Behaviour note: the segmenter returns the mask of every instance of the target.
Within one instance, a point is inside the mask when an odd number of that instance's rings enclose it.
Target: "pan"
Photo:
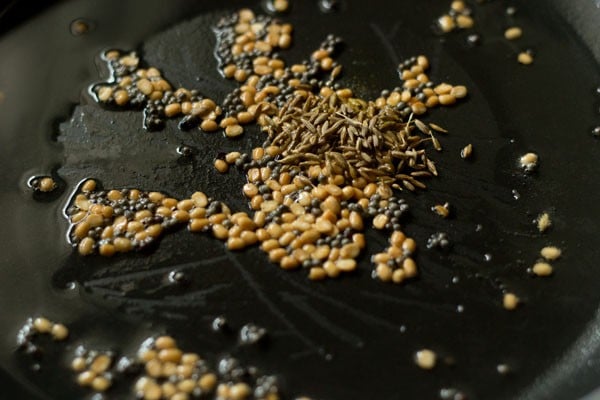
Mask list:
[[[4,332],[0,350],[2,397],[27,399],[92,398],[94,392],[79,385],[69,365],[79,346],[131,357],[145,338],[166,333],[213,364],[225,354],[277,377],[283,399],[305,396],[316,399],[414,398],[435,399],[580,399],[600,385],[599,249],[597,245],[600,141],[592,134],[600,122],[600,48],[597,40],[600,5],[591,1],[484,1],[472,3],[474,28],[443,35],[431,27],[450,5],[441,1],[291,2],[289,11],[278,17],[295,25],[294,45],[281,55],[291,62],[306,58],[330,32],[344,39],[338,61],[345,66],[340,82],[367,99],[400,84],[396,68],[401,61],[421,53],[430,57],[432,79],[462,83],[470,89],[467,100],[454,107],[433,110],[422,120],[440,125],[450,132],[441,139],[444,150],[433,155],[441,175],[427,182],[428,190],[400,193],[411,209],[404,228],[419,244],[419,278],[401,285],[384,284],[372,278],[368,254],[362,257],[356,274],[323,282],[310,282],[303,272],[280,270],[257,247],[234,253],[210,237],[179,230],[167,235],[152,249],[112,257],[80,256],[66,241],[68,225],[62,214],[81,181],[93,177],[106,189],[128,187],[162,191],[180,199],[199,189],[239,210],[248,208],[239,188],[244,176],[234,171],[221,176],[212,167],[215,155],[262,144],[265,135],[252,127],[237,141],[195,130],[181,131],[173,120],[154,133],[144,130],[142,112],[108,110],[94,102],[87,89],[109,74],[99,56],[106,49],[137,50],[149,65],[156,65],[173,84],[196,88],[220,101],[235,86],[218,75],[213,26],[222,17],[246,5],[265,15],[271,11],[261,2],[115,1],[73,0],[37,5],[16,1],[4,7],[0,20],[0,104],[2,167],[2,278],[0,282],[1,323]],[[70,335],[64,343],[38,338],[39,355],[19,351],[16,338],[28,318],[41,315],[69,326]],[[563,249],[552,276],[541,279],[528,271],[548,244]],[[109,391],[95,398],[133,398],[132,376],[117,378]],[[239,331],[250,322],[268,332],[258,345],[240,343]],[[422,370],[413,361],[416,351],[432,348],[439,360],[433,370]],[[31,176],[52,176],[58,186],[50,193],[34,192],[28,184]],[[519,157],[529,151],[539,155],[539,167],[529,175],[517,166]],[[377,253],[386,246],[386,235],[368,231],[367,254]],[[427,239],[439,232],[448,234],[449,249],[426,248]],[[517,293],[522,302],[514,312],[502,308],[502,296],[506,291]],[[431,212],[432,205],[451,203],[453,216],[445,220]],[[542,234],[533,222],[541,213],[549,213],[553,226]],[[524,35],[517,41],[507,41],[502,34],[509,26],[521,26]],[[533,65],[520,65],[516,56],[525,49],[535,56]],[[474,157],[464,161],[459,153],[470,142]],[[182,158],[176,149],[188,145],[192,154]]]

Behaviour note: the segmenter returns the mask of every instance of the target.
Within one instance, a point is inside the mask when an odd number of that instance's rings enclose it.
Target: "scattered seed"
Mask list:
[[[553,269],[551,265],[545,262],[539,262],[533,265],[532,271],[535,275],[543,277],[551,275],[553,271]]]
[[[528,65],[532,64],[534,60],[532,55],[528,52],[520,52],[518,55],[517,59],[519,63],[524,65]]]
[[[513,293],[505,293],[503,297],[503,307],[508,310],[512,310],[516,309],[520,301],[518,297]]]
[[[558,259],[562,255],[562,251],[558,248],[554,246],[547,246],[543,248],[542,248],[540,252],[540,255],[545,259],[549,261],[552,261]]]
[[[435,352],[431,350],[427,349],[423,349],[416,352],[414,358],[416,364],[421,368],[426,370],[430,370],[434,368],[436,364],[437,360],[437,356]]]
[[[509,27],[504,33],[504,35],[507,40],[514,40],[521,37],[522,36],[522,32],[521,28],[517,27]]]

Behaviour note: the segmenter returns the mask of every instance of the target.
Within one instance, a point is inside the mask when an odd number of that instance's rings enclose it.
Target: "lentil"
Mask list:
[[[520,300],[519,299],[515,294],[511,293],[505,293],[503,297],[503,307],[508,310],[512,310],[516,309],[518,305]]]
[[[553,269],[551,265],[545,262],[539,262],[534,264],[532,271],[535,275],[539,276],[544,277],[551,275],[553,271]]]
[[[436,353],[429,349],[423,349],[416,352],[414,358],[416,364],[421,368],[426,370],[430,370],[434,368],[436,364],[437,358]]]
[[[549,261],[552,261],[557,259],[561,257],[562,251],[558,248],[554,246],[548,246],[541,249],[540,253],[543,258]]]
[[[504,35],[507,40],[514,40],[519,38],[522,36],[522,32],[521,28],[517,27],[509,27],[504,33]]]
[[[517,59],[519,63],[524,65],[528,65],[532,64],[534,60],[532,55],[528,52],[524,51],[526,52],[520,52],[517,57]]]

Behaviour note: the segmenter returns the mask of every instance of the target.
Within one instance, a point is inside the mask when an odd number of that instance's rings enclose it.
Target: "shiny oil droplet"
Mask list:
[[[211,326],[214,331],[217,331],[222,332],[228,330],[228,322],[225,316],[218,316],[212,321]]]
[[[339,10],[341,6],[341,1],[339,0],[321,0],[317,3],[319,8],[323,13],[329,13],[339,11]]]

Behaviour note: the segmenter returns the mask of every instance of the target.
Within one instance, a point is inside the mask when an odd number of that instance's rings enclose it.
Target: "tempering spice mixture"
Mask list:
[[[105,107],[139,110],[144,114],[144,127],[149,131],[163,128],[167,119],[178,119],[180,130],[198,129],[207,133],[221,131],[228,138],[240,137],[249,123],[259,125],[265,143],[249,152],[235,151],[215,157],[214,167],[221,174],[240,172],[244,179],[239,188],[248,201],[249,210],[234,211],[226,204],[199,191],[179,200],[165,193],[134,188],[104,189],[92,178],[81,183],[64,211],[70,225],[68,239],[82,256],[97,254],[107,257],[148,247],[164,234],[184,224],[190,232],[206,233],[223,242],[229,250],[238,251],[257,244],[271,262],[286,270],[303,269],[310,280],[331,279],[358,269],[358,261],[366,246],[364,230],[371,228],[387,233],[389,246],[371,257],[374,278],[384,282],[401,283],[419,274],[415,258],[417,243],[404,232],[404,217],[410,208],[401,193],[427,189],[426,180],[439,175],[431,154],[442,149],[439,137],[449,132],[434,123],[425,124],[418,117],[439,106],[451,106],[469,95],[466,86],[432,82],[427,74],[430,60],[422,54],[404,61],[398,66],[399,87],[383,90],[374,101],[356,96],[352,89],[335,82],[344,68],[335,60],[342,39],[330,34],[304,61],[288,66],[278,52],[292,47],[294,26],[269,16],[258,15],[246,8],[219,20],[214,29],[217,40],[215,52],[222,77],[238,83],[221,104],[195,89],[173,86],[155,66],[147,66],[136,53],[112,49],[101,54],[110,71],[110,78],[89,88],[95,100]],[[236,359],[224,356],[213,370],[197,353],[184,352],[170,335],[147,339],[135,358],[117,358],[115,352],[77,348],[71,362],[78,384],[99,393],[111,389],[114,376],[135,370],[139,376],[133,388],[137,398],[183,400],[191,398],[244,399],[249,398],[273,400],[280,398],[277,382],[274,376],[261,375],[255,367],[242,367]],[[41,317],[29,320],[19,334],[19,346],[29,353],[37,353],[36,338],[47,333],[60,342],[70,335],[66,326]],[[442,34],[474,27],[473,10],[463,1],[452,1],[449,11],[435,21]],[[551,245],[540,250],[540,258],[529,271],[541,277],[553,274],[551,263],[561,257],[561,249]],[[438,357],[433,350],[423,348],[414,354],[414,362],[425,371],[435,368]],[[266,330],[248,323],[240,333],[243,342],[253,344],[264,338]],[[53,178],[40,176],[30,182],[32,189],[47,193],[57,188]],[[517,162],[526,173],[534,173],[538,163],[537,153],[526,153]],[[500,304],[507,310],[516,310],[522,302],[516,294],[505,290]],[[448,234],[439,231],[430,237],[426,247],[449,248]],[[506,40],[517,41],[524,35],[520,27],[511,25],[503,33]],[[286,12],[291,5],[285,0],[270,1],[267,8],[274,12]],[[432,206],[430,210],[445,219],[452,213],[448,202]],[[551,226],[550,215],[543,213],[535,221],[541,233]],[[521,64],[533,63],[531,52],[524,50],[516,57]],[[460,152],[460,157],[467,160],[473,156],[473,144],[467,144]],[[90,27],[78,20],[70,27],[83,35]],[[477,45],[480,36],[473,34],[466,41]]]
[[[426,73],[430,63],[424,55],[402,62],[397,69],[403,86],[383,91],[381,96],[373,101],[355,97],[351,89],[334,84],[343,67],[332,58],[341,39],[330,34],[307,61],[289,66],[274,54],[275,50],[288,48],[292,42],[293,27],[270,17],[257,15],[247,8],[218,22],[215,31],[218,39],[216,47],[220,70],[225,78],[237,81],[241,86],[228,94],[221,105],[193,90],[172,87],[155,67],[144,68],[137,54],[110,50],[103,55],[112,73],[110,80],[91,87],[98,102],[113,106],[143,109],[146,128],[160,128],[166,118],[180,118],[179,127],[183,129],[199,128],[208,133],[222,128],[228,138],[243,134],[243,125],[256,122],[265,134],[265,143],[248,154],[233,152],[215,160],[214,167],[225,174],[233,165],[244,173],[248,182],[242,188],[252,211],[233,211],[225,204],[198,192],[186,199],[175,199],[158,192],[145,192],[137,189],[97,190],[95,180],[83,183],[66,213],[72,226],[68,237],[82,255],[96,253],[106,256],[146,247],[174,225],[186,224],[191,232],[207,232],[224,241],[231,251],[257,244],[282,269],[306,268],[310,279],[334,278],[357,269],[357,259],[365,246],[364,230],[369,220],[374,228],[390,232],[390,248],[372,257],[375,267],[373,275],[381,280],[399,283],[418,274],[416,264],[412,257],[416,250],[415,241],[403,234],[401,220],[409,206],[393,191],[426,189],[423,179],[438,175],[435,163],[428,158],[427,151],[442,149],[436,135],[447,132],[436,124],[426,125],[414,117],[438,105],[452,105],[467,95],[466,87],[432,82]]]

